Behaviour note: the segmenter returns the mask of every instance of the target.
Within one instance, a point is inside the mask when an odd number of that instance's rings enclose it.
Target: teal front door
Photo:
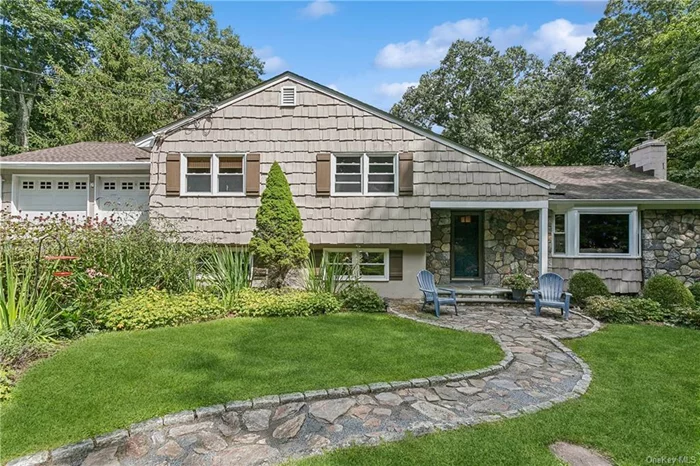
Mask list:
[[[452,279],[457,280],[482,280],[482,217],[480,213],[455,213],[452,217],[452,237],[451,249]]]

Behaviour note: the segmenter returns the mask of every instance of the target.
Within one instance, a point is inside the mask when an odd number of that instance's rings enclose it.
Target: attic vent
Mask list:
[[[296,87],[282,87],[280,97],[280,106],[296,106]]]

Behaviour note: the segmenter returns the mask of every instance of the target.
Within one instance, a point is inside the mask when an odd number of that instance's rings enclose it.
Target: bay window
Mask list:
[[[391,195],[396,195],[398,186],[397,173],[397,153],[338,153],[333,155],[332,164],[332,195],[366,195],[370,196]]]
[[[182,195],[244,195],[244,168],[245,154],[214,154],[183,154],[181,163],[182,171]]]
[[[389,265],[389,249],[324,249],[325,259],[325,263],[330,271],[339,278],[344,279],[348,279],[357,278],[362,281],[384,281],[389,279],[388,267]]]

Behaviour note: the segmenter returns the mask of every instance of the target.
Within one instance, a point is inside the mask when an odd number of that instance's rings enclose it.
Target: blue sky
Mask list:
[[[481,36],[490,36],[499,49],[512,45],[524,45],[528,50],[545,58],[560,50],[575,53],[581,48],[605,10],[605,3],[589,1],[511,2],[371,2],[316,0],[309,2],[288,1],[284,2],[208,2],[213,6],[216,19],[221,27],[230,26],[240,35],[243,43],[254,48],[259,57],[266,62],[265,78],[289,70],[386,110],[399,99],[407,86],[418,81],[422,74],[438,65],[450,43],[459,38],[472,39]]]

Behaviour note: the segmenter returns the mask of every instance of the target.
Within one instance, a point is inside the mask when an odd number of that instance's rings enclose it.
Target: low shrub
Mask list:
[[[56,347],[55,343],[49,340],[45,339],[40,329],[24,321],[18,321],[15,325],[8,330],[4,330],[0,331],[0,367],[21,369],[33,361],[51,354]]]
[[[646,321],[661,322],[693,328],[700,329],[700,310],[677,306],[663,308],[658,302],[644,298],[607,297],[593,296],[586,301],[585,312],[590,316],[602,321],[614,323],[637,323]]]
[[[239,294],[233,309],[239,315],[252,317],[307,316],[333,313],[340,310],[341,304],[337,297],[330,293],[322,292],[315,293],[306,291],[244,289]]]
[[[602,279],[592,272],[575,272],[569,280],[568,291],[572,294],[572,298],[575,304],[583,306],[587,299],[593,296],[602,296],[606,297],[611,294]]]
[[[696,282],[688,288],[691,293],[694,297],[696,305],[700,305],[700,281]]]
[[[0,367],[0,403],[7,401],[9,399],[11,390],[15,383],[16,373],[12,369]]]
[[[212,294],[207,292],[189,292],[181,294],[172,294],[166,291],[151,288],[138,291],[132,295],[107,303],[98,312],[98,325],[107,330],[131,330],[180,325],[214,319],[226,315],[226,310],[220,300]]]
[[[682,283],[674,277],[667,275],[658,275],[651,278],[645,283],[642,294],[644,298],[650,299],[657,302],[665,309],[670,309],[675,306],[686,307],[693,307],[695,303],[693,295],[689,289]]]
[[[632,298],[593,296],[585,300],[585,313],[601,321],[616,323],[636,323],[644,321],[661,321],[664,317],[663,311],[659,303],[648,299],[640,298]]]
[[[345,311],[354,312],[366,312],[371,313],[382,312],[386,312],[386,305],[383,299],[379,296],[377,292],[368,286],[363,284],[359,284],[348,288],[341,293],[342,306]]]

